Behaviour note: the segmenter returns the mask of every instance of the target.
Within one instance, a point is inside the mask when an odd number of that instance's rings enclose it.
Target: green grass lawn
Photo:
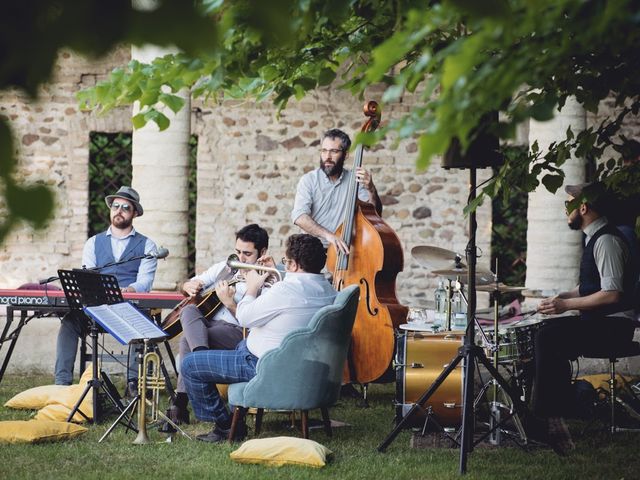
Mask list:
[[[343,400],[331,410],[331,418],[348,423],[352,426],[335,429],[333,438],[327,437],[321,429],[311,431],[311,438],[332,450],[335,456],[325,468],[315,469],[292,466],[278,468],[235,464],[228,456],[236,447],[227,444],[214,445],[178,437],[171,443],[163,443],[163,436],[150,427],[149,435],[156,443],[141,446],[131,444],[136,435],[119,426],[104,443],[97,443],[115,417],[101,424],[90,427],[89,432],[73,440],[63,442],[32,445],[0,445],[0,479],[86,478],[141,479],[193,478],[240,479],[286,478],[393,479],[441,479],[458,477],[459,450],[439,448],[419,449],[410,448],[410,431],[402,432],[383,455],[375,449],[392,429],[394,385],[373,385],[370,390],[370,408],[359,408],[354,400]],[[567,479],[571,478],[600,479],[640,479],[640,434],[620,433],[613,438],[603,429],[584,435],[585,422],[569,422],[577,448],[568,457],[559,457],[549,449],[537,448],[528,451],[510,446],[493,447],[480,445],[469,455],[467,479]],[[28,388],[49,383],[50,377],[6,375],[0,386],[0,405],[15,394]],[[287,416],[272,413],[265,415],[262,437],[300,434],[286,429]],[[29,419],[33,412],[15,410],[0,406],[0,420]],[[189,434],[206,433],[210,428],[209,424],[193,423],[186,428]]]

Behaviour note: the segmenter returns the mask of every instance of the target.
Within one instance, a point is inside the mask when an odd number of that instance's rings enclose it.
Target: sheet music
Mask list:
[[[85,312],[94,319],[117,340],[122,344],[127,344],[135,340],[150,339],[156,339],[168,336],[148,318],[128,302],[123,302],[115,304],[86,307],[84,308]]]

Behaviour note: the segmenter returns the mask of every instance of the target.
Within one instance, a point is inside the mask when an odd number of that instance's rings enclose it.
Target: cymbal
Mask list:
[[[453,269],[457,266],[462,268],[466,267],[461,261],[462,256],[455,252],[438,247],[432,246],[417,246],[411,249],[412,256],[421,266],[432,269]],[[456,260],[458,260],[458,264],[456,266]]]
[[[464,282],[469,273],[467,267],[463,268],[459,268],[436,270],[432,271],[433,274],[438,275],[454,280],[458,277]],[[488,270],[480,269],[476,269],[476,273],[475,278],[477,285],[488,285],[494,283],[494,276],[492,272]]]
[[[476,290],[485,292],[494,293],[498,292],[503,293],[519,292],[524,290],[527,288],[523,286],[522,287],[516,286],[510,286],[500,282],[496,285],[494,281],[494,283],[483,285],[477,286]]]

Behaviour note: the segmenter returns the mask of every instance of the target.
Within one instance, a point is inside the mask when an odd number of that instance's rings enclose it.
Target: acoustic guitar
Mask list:
[[[182,332],[182,326],[179,320],[182,309],[188,305],[195,305],[203,316],[210,320],[223,304],[219,299],[214,286],[206,290],[198,293],[195,296],[187,297],[180,302],[163,320],[160,327],[169,335],[169,339],[174,338]],[[239,280],[233,280],[229,282],[229,286],[235,285]]]

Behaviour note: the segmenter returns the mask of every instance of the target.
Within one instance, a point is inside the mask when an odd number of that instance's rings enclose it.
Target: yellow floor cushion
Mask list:
[[[309,466],[319,468],[325,465],[328,457],[332,455],[331,450],[316,442],[311,440],[300,438],[282,436],[273,438],[255,439],[244,442],[239,448],[230,454],[231,459],[240,463],[263,464],[271,466],[296,465]]]
[[[54,398],[61,395],[70,386],[60,385],[43,385],[45,386],[34,387],[19,393],[7,401],[4,405],[5,407],[17,409],[29,409],[36,410],[41,408],[48,404],[50,398]]]
[[[59,441],[75,437],[87,431],[86,427],[66,422],[42,421],[29,420],[29,421],[19,420],[21,421],[0,421],[0,443],[34,443],[52,441]]]
[[[92,377],[92,369],[91,364],[84,372],[78,384],[66,386],[60,385],[49,385],[31,388],[16,395],[5,403],[5,407],[39,410],[34,418],[38,420],[45,420],[65,422],[76,403],[84,391],[88,382]],[[81,404],[80,408],[87,417],[92,418],[92,392],[89,391]],[[76,413],[72,420],[79,423],[86,421],[80,414]]]

